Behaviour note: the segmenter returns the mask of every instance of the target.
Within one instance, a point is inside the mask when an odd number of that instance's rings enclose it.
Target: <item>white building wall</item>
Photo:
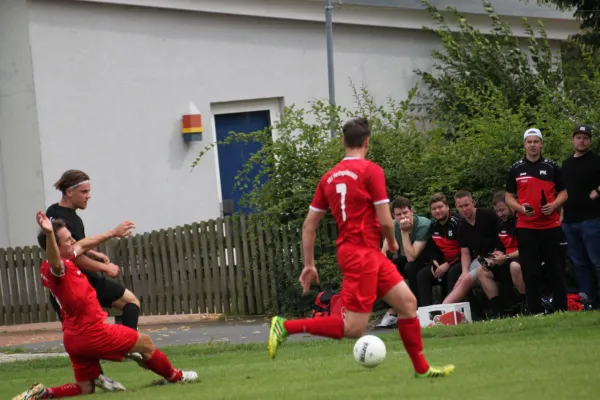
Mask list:
[[[140,232],[218,217],[219,209],[214,155],[211,151],[192,174],[189,166],[197,154],[212,138],[210,119],[211,103],[249,99],[282,97],[286,105],[301,105],[314,98],[328,98],[324,24],[316,22],[280,20],[238,16],[69,2],[33,1],[31,8],[31,44],[34,63],[41,139],[44,157],[45,202],[47,206],[60,197],[51,185],[65,169],[76,168],[86,170],[93,179],[93,197],[89,209],[82,213],[89,234],[109,228],[123,218],[135,219]],[[363,83],[381,100],[390,95],[402,99],[415,82],[414,68],[427,68],[430,62],[430,51],[436,44],[435,38],[421,31],[340,25],[335,27],[335,60],[338,104],[352,106],[351,79],[357,84]],[[184,145],[179,132],[179,118],[187,109],[192,100],[204,117],[205,141]]]
[[[42,167],[38,129],[33,71],[29,42],[29,20],[26,0],[0,0],[0,247],[25,245],[36,243],[37,225],[35,221],[35,210],[44,207],[44,197],[42,175]]]

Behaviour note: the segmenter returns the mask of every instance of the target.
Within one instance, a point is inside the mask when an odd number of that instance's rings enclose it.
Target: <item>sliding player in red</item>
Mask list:
[[[114,237],[128,236],[135,225],[127,220],[111,231],[76,242],[62,220],[56,219],[51,222],[43,212],[38,211],[36,218],[42,230],[39,236],[45,236],[47,257],[41,266],[41,276],[43,285],[49,289],[58,301],[60,307],[65,349],[69,355],[74,372],[76,382],[57,387],[46,388],[41,384],[35,384],[27,391],[13,398],[13,400],[32,400],[62,398],[94,393],[95,381],[101,379],[100,360],[120,361],[131,352],[141,353],[145,366],[171,383],[197,380],[197,372],[176,370],[167,358],[153,343],[149,336],[126,326],[105,323],[107,315],[100,306],[95,291],[84,274],[72,263],[74,257],[96,247],[103,242]],[[125,390],[121,384],[115,386],[115,390]]]
[[[384,174],[381,167],[365,159],[368,150],[370,131],[367,119],[359,118],[347,122],[342,129],[346,157],[331,170],[326,173],[319,183],[303,227],[302,239],[305,265],[300,277],[304,292],[307,293],[312,282],[319,280],[314,260],[314,243],[318,224],[325,214],[326,210],[330,209],[338,226],[337,259],[343,274],[341,301],[346,311],[344,318],[335,315],[316,318],[289,320],[277,316],[272,319],[268,347],[270,357],[275,358],[279,346],[292,334],[305,333],[337,339],[346,338],[359,338],[364,334],[375,300],[380,297],[398,312],[398,327],[402,341],[413,363],[416,377],[441,377],[450,375],[456,367],[449,365],[439,368],[430,366],[422,353],[423,349],[420,324],[416,316],[416,299],[393,263],[380,252],[382,233],[387,241],[390,251],[398,251],[398,244],[395,238]]]

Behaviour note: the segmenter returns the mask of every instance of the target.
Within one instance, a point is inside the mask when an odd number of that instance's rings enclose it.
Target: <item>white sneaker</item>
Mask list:
[[[36,400],[41,398],[41,396],[45,394],[45,388],[43,384],[36,383],[31,386],[28,390],[12,398],[12,400]]]
[[[397,320],[398,320],[397,316],[395,316],[387,312],[382,318],[379,324],[375,325],[377,326],[375,327],[384,328],[392,327],[397,324]]]
[[[153,382],[153,385],[163,385],[174,384],[180,382],[190,382],[198,380],[198,376],[197,372],[193,371],[181,371],[182,373],[182,377],[180,381],[175,382],[171,382],[164,378],[162,379],[157,380]]]
[[[98,387],[107,392],[113,392],[124,391],[127,389],[119,382],[115,381],[112,379],[103,375],[101,375],[93,381],[94,385]]]
[[[188,382],[195,381],[198,379],[198,375],[197,372],[193,371],[182,371],[182,378],[180,382]]]

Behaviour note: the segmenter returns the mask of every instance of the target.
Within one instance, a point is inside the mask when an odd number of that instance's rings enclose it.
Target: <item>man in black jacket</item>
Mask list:
[[[587,296],[587,301],[591,306],[599,307],[598,292],[593,284],[595,275],[600,281],[600,156],[590,150],[592,142],[592,128],[586,125],[579,125],[574,128],[572,140],[574,151],[573,155],[564,160],[562,168],[563,181],[568,194],[568,198],[563,207],[563,215],[562,226],[567,238],[570,256],[574,264],[579,290]]]

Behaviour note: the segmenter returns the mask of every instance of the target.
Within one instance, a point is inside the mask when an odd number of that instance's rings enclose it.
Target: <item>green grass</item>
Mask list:
[[[0,353],[5,354],[12,354],[27,353],[27,351],[25,348],[19,347],[0,347]]]
[[[451,377],[434,380],[418,380],[413,377],[412,368],[396,332],[383,336],[388,352],[385,362],[374,370],[363,369],[354,362],[352,354],[353,340],[335,341],[327,340],[284,344],[274,362],[268,358],[265,344],[238,345],[206,345],[174,347],[165,350],[176,367],[194,369],[201,375],[198,383],[160,387],[147,386],[157,377],[133,363],[104,363],[105,372],[128,387],[127,393],[101,394],[102,398],[135,400],[160,399],[307,399],[311,398],[360,399],[402,398],[407,399],[529,399],[594,398],[600,390],[598,350],[600,346],[600,313],[569,313],[549,317],[521,318],[454,327],[425,328],[425,354],[432,364],[454,363],[458,369]],[[16,394],[36,380],[48,385],[67,383],[73,378],[67,358],[54,358],[0,365],[0,394]]]

